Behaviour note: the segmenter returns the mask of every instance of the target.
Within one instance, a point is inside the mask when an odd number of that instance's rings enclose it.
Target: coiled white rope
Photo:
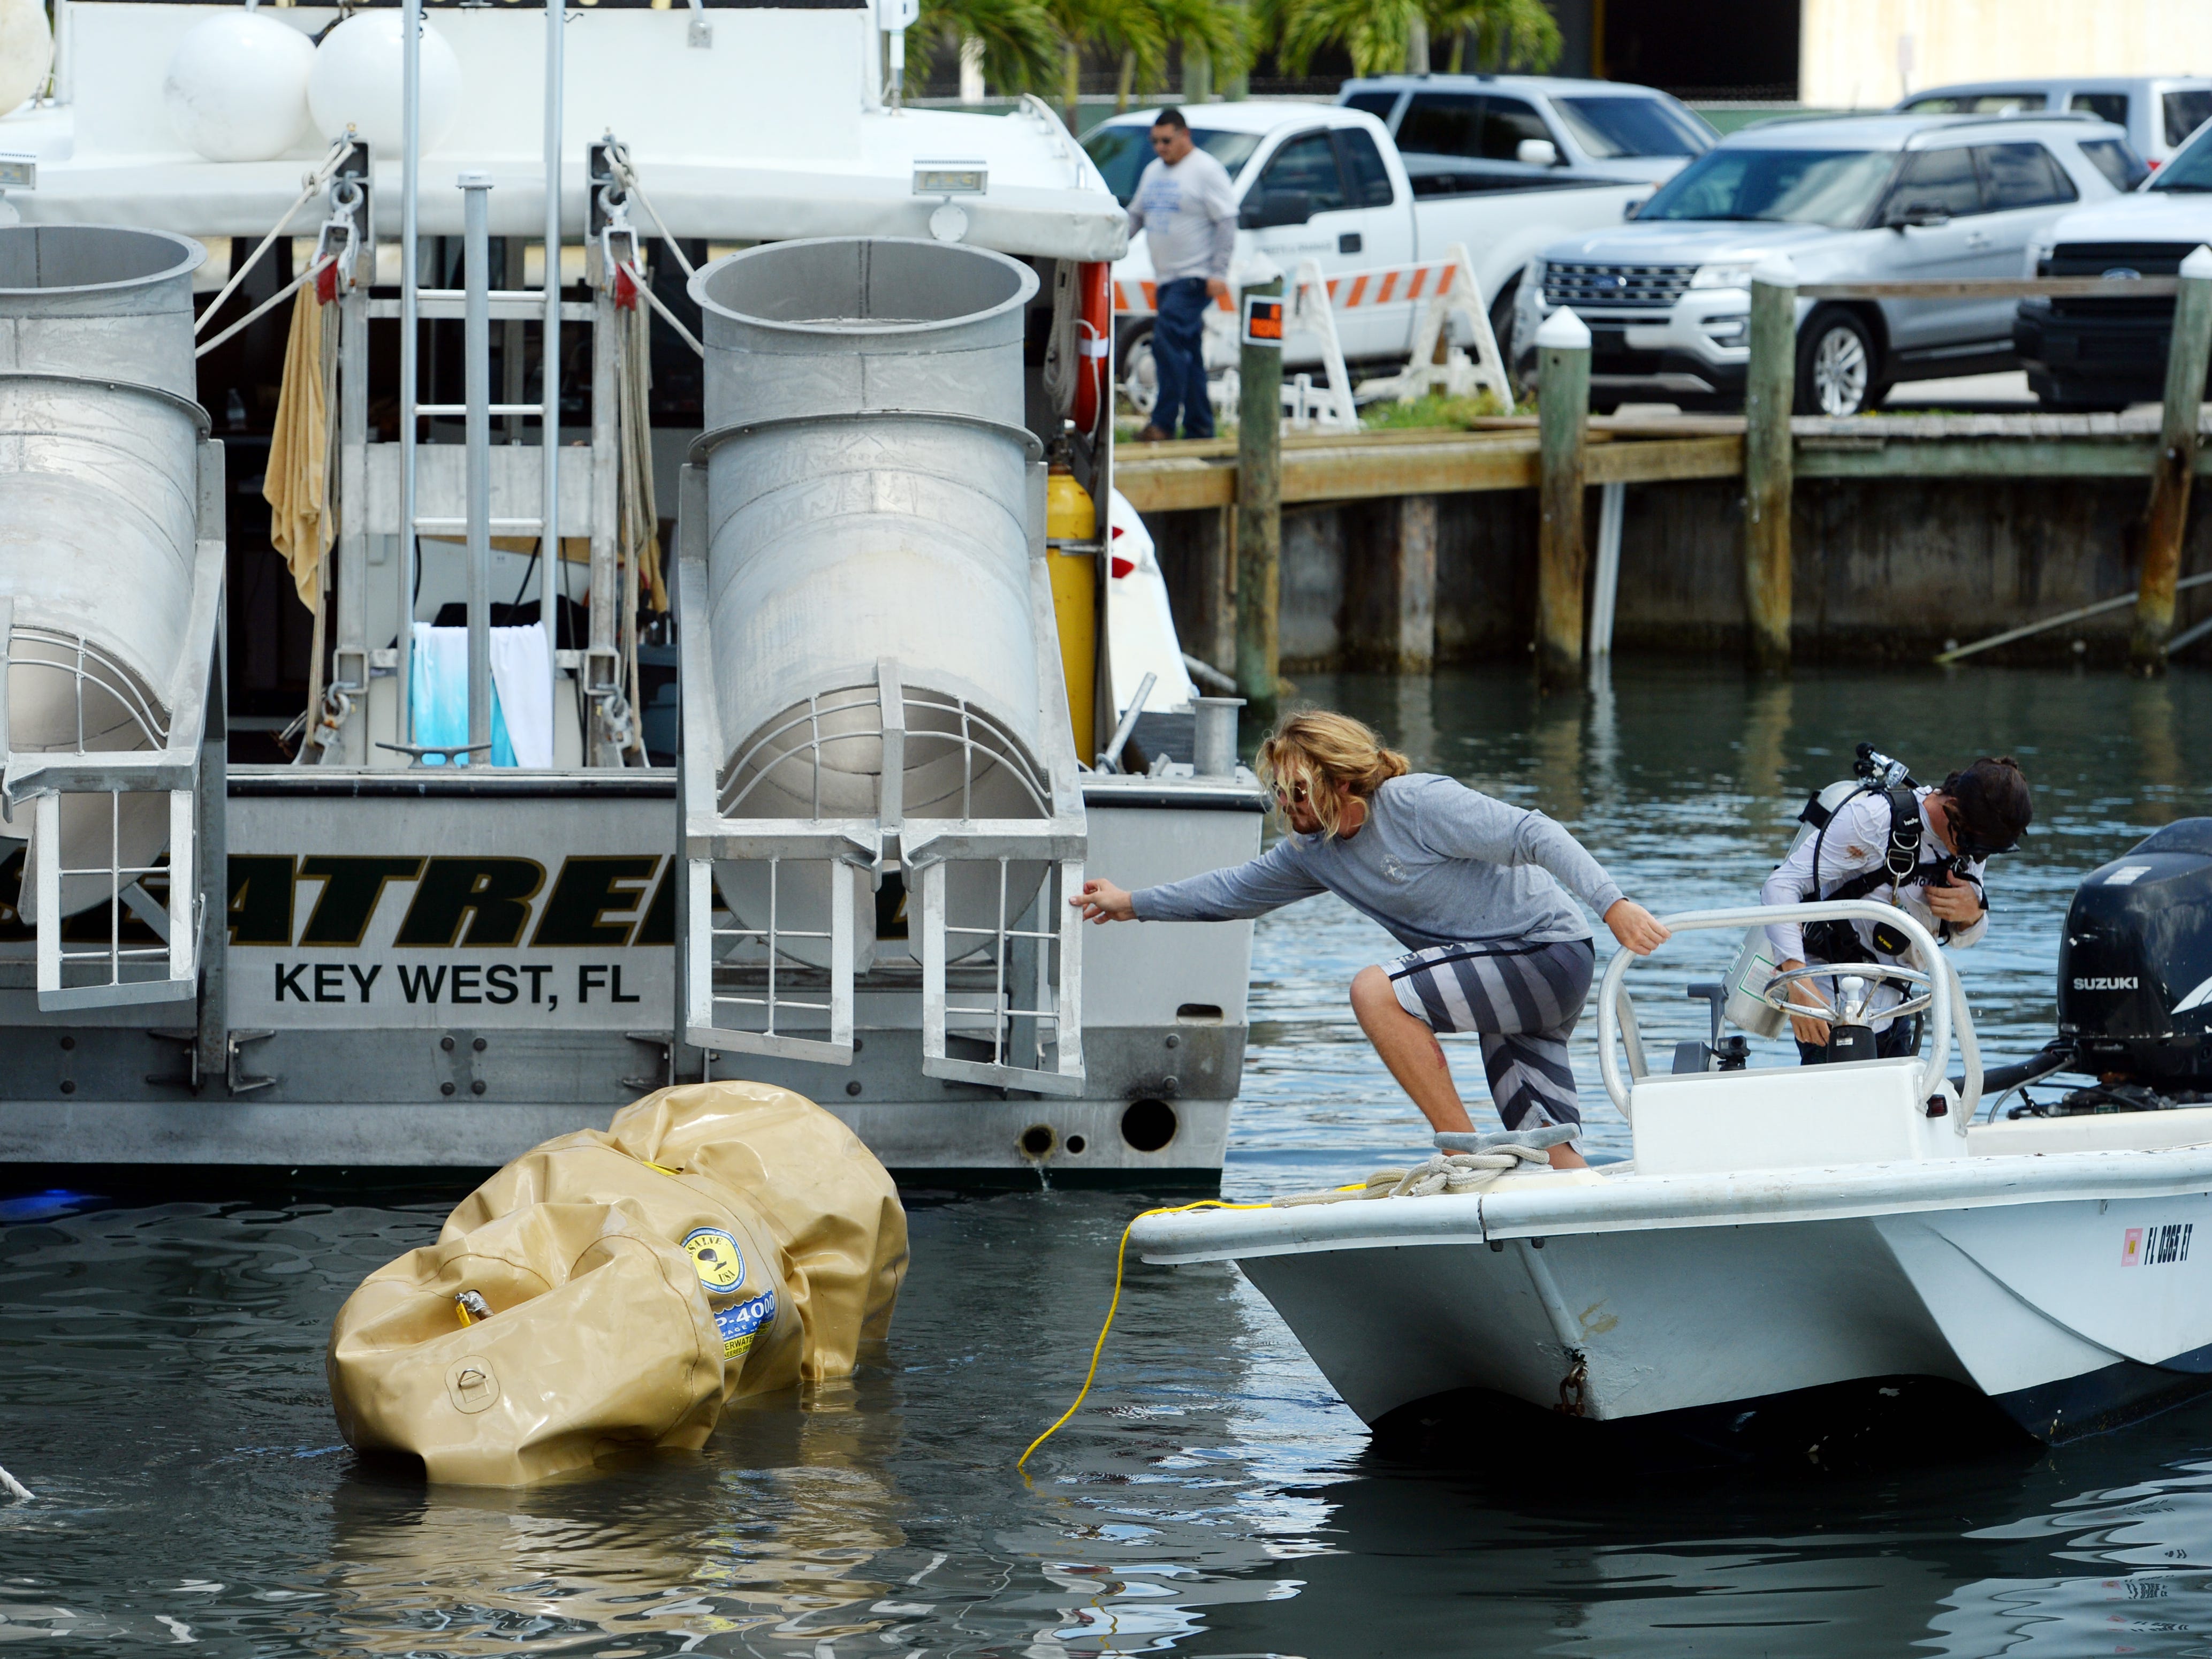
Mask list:
[[[0,1490],[3,1490],[11,1498],[21,1500],[32,1500],[35,1496],[3,1468],[0,1468]]]
[[[1273,1206],[1286,1207],[1377,1198],[1474,1194],[1486,1189],[1506,1173],[1527,1164],[1547,1165],[1549,1148],[1571,1141],[1577,1132],[1577,1126],[1561,1125],[1527,1130],[1486,1133],[1445,1133],[1435,1136],[1439,1152],[1415,1168],[1376,1170],[1364,1181],[1324,1193],[1289,1196],[1273,1200]]]
[[[1544,1165],[1549,1162],[1544,1151],[1515,1145],[1490,1152],[1438,1153],[1412,1169],[1386,1169],[1372,1172],[1364,1182],[1325,1193],[1283,1197],[1273,1200],[1275,1206],[1286,1207],[1369,1199],[1473,1194],[1485,1190],[1507,1172],[1527,1164]]]

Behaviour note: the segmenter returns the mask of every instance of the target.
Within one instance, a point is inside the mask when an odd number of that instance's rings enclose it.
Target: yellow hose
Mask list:
[[[1017,1470],[1023,1470],[1030,1455],[1076,1413],[1093,1383],[1106,1340],[1117,1310],[1126,1260],[1126,1247],[1135,1220],[1158,1215],[1169,1215],[1209,1208],[1229,1209],[1256,1209],[1272,1207],[1269,1203],[1239,1203],[1217,1200],[1205,1200],[1179,1206],[1150,1209],[1132,1218],[1123,1230],[1117,1251],[1115,1276],[1109,1310],[1094,1347],[1088,1372],[1079,1395],[1065,1413],[1029,1445],[1017,1462]]]

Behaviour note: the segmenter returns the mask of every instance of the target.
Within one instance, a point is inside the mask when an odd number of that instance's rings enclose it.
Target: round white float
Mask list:
[[[53,40],[45,8],[40,0],[0,0],[0,114],[9,112],[36,94],[46,82],[53,58]]]
[[[403,145],[403,14],[396,9],[360,11],[330,31],[317,51],[307,98],[315,125],[326,138],[334,139],[350,125],[377,154],[397,158]],[[425,154],[435,149],[460,113],[462,76],[458,56],[437,29],[425,22],[420,43],[421,148]]]
[[[315,59],[315,48],[307,34],[266,15],[239,9],[209,18],[187,31],[173,53],[164,76],[162,95],[168,118],[180,140],[204,158],[220,162],[271,160],[294,146],[306,122],[307,83]]]

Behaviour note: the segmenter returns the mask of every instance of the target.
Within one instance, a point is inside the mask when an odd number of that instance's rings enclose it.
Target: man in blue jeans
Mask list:
[[[1146,232],[1155,274],[1156,317],[1152,340],[1159,394],[1150,422],[1137,436],[1145,442],[1173,438],[1180,420],[1186,438],[1210,438],[1214,431],[1202,353],[1203,322],[1207,306],[1228,295],[1227,275],[1237,234],[1237,210],[1231,177],[1220,163],[1195,144],[1182,113],[1173,107],[1161,112],[1150,131],[1156,156],[1143,173],[1128,210],[1130,233]]]

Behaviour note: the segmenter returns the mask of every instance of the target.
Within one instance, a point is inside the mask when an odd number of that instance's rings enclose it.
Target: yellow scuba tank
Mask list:
[[[1094,760],[1098,603],[1097,554],[1066,551],[1054,545],[1048,549],[1048,558],[1075,752],[1085,765]],[[1047,531],[1048,543],[1092,543],[1097,536],[1096,505],[1063,460],[1055,459],[1048,478]]]

